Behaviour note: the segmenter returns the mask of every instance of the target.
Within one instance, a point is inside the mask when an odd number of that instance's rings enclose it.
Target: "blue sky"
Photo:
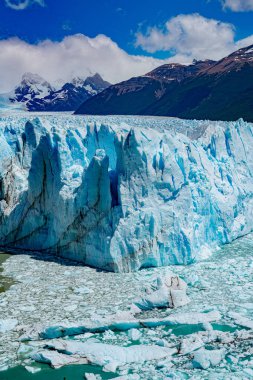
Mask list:
[[[179,14],[187,14],[198,13],[207,18],[213,18],[225,22],[232,23],[236,28],[236,38],[240,39],[252,34],[253,12],[233,12],[228,9],[224,10],[219,0],[178,0],[174,1],[166,0],[96,0],[92,1],[82,0],[44,0],[44,7],[35,2],[23,10],[18,11],[6,6],[5,0],[0,0],[0,33],[1,39],[13,36],[17,36],[29,42],[34,43],[45,39],[60,40],[67,35],[79,33],[94,37],[98,34],[104,34],[112,38],[118,45],[131,54],[141,53],[134,45],[135,33],[150,26],[162,26],[169,19]],[[13,4],[23,3],[12,0]],[[153,55],[166,55],[159,52]],[[147,54],[143,50],[141,54]]]
[[[2,53],[0,59],[0,70],[4,69],[7,75],[2,90],[7,90],[21,74],[22,70],[37,71],[51,80],[59,74],[58,80],[69,79],[71,75],[84,75],[100,70],[105,78],[113,82],[144,72],[167,61],[173,61],[189,63],[193,59],[203,59],[207,58],[218,59],[241,46],[253,43],[252,30],[253,0],[129,0],[88,1],[84,0],[0,0],[0,46]],[[71,68],[59,68],[59,60],[68,62]],[[69,57],[77,52],[76,63]],[[118,70],[115,63],[119,55]],[[48,62],[48,70],[44,67],[46,62]],[[45,60],[41,67],[39,61]],[[103,60],[107,67],[103,69]],[[82,63],[83,69],[78,68]]]

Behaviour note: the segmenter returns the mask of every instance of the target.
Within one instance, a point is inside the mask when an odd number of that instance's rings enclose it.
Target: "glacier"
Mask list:
[[[252,231],[253,211],[253,125],[242,120],[235,122],[216,122],[149,117],[100,116],[46,115],[20,114],[15,116],[5,115],[0,116],[0,244],[2,249],[36,251],[42,256],[50,254],[78,261],[86,265],[117,272],[130,272],[143,268],[179,264],[188,264],[207,256],[216,248]]]

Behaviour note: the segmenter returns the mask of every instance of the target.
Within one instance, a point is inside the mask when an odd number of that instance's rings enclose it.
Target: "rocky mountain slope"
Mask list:
[[[168,118],[100,117],[77,118],[72,115],[66,116],[56,115],[33,119],[28,117],[2,117],[0,125],[0,248],[35,250],[45,254],[50,253],[79,261],[88,265],[112,271],[131,271],[146,267],[173,264],[188,264],[210,253],[215,247],[232,241],[252,231],[253,209],[253,126],[244,122],[199,122]]]
[[[217,62],[211,61],[196,62],[188,66],[176,64],[164,65],[143,76],[134,78],[110,87],[98,95],[82,104],[76,112],[78,114],[124,114],[170,116],[193,119],[228,120],[235,120],[241,117],[248,121],[253,121],[253,45],[239,50]]]

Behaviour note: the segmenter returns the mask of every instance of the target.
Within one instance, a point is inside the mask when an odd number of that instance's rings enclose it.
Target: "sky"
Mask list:
[[[162,64],[173,62],[189,64],[192,60],[219,59],[242,47],[253,44],[253,0],[92,0],[0,0],[0,70],[1,74],[0,92],[9,92],[20,81],[23,73],[30,72],[38,74],[53,84],[60,84],[78,76],[84,77],[99,72],[104,79],[114,83],[145,73]]]

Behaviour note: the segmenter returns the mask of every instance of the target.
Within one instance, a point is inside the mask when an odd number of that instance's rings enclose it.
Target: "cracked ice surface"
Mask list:
[[[20,364],[33,368],[33,357],[38,358],[41,351],[46,358],[49,346],[51,349],[49,355],[56,365],[78,361],[82,363],[85,359],[82,355],[88,347],[97,347],[93,363],[100,363],[104,371],[114,372],[123,376],[131,372],[146,380],[173,378],[184,379],[250,379],[253,368],[253,331],[252,327],[253,315],[253,236],[249,235],[223,247],[210,258],[186,267],[180,266],[147,269],[134,273],[113,273],[99,272],[88,267],[76,266],[67,261],[57,262],[48,256],[48,261],[42,261],[39,256],[20,255],[12,256],[3,264],[4,270],[3,274],[14,279],[15,283],[9,290],[0,295],[0,310],[1,320],[8,320],[7,326],[11,328],[0,334],[0,366],[12,366]],[[170,269],[188,283],[188,294],[191,300],[189,304],[177,309],[157,309],[141,313],[137,318],[156,321],[165,318],[174,318],[174,326],[141,327],[136,330],[114,332],[110,330],[97,333],[87,332],[77,336],[57,339],[39,339],[37,333],[43,325],[47,327],[68,324],[79,326],[85,320],[95,321],[117,314],[126,316],[132,302],[143,294],[143,289],[152,284],[154,276],[161,276]],[[129,347],[133,344],[168,348],[168,356],[160,359],[151,358],[144,363],[138,361],[134,363],[124,361],[124,355],[128,356],[128,351],[122,350],[122,356],[116,363],[109,355],[111,345],[117,347]],[[217,318],[202,319],[202,323],[196,324],[196,317],[207,316],[213,313]],[[77,342],[78,351],[72,351],[72,341]],[[61,345],[68,348],[69,352],[61,353]],[[24,337],[28,338],[30,333],[31,340],[25,341]],[[105,347],[101,343],[107,344],[108,354]],[[161,351],[156,350],[158,358]],[[209,349],[216,350],[210,354]],[[88,342],[88,346],[82,344]]]
[[[6,248],[39,251],[43,255],[51,253],[110,271],[126,272],[148,267],[172,264],[189,264],[208,254],[214,249],[252,231],[253,211],[253,132],[252,125],[241,120],[234,122],[189,121],[170,118],[138,117],[84,117],[60,115],[35,117],[21,114],[15,117],[7,116],[0,118],[0,235],[1,245]]]

